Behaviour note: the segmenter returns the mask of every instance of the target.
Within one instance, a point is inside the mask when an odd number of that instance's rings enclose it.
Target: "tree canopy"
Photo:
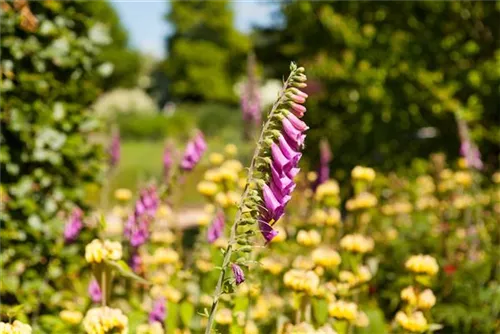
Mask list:
[[[258,58],[268,66],[268,73],[282,73],[289,60],[296,60],[307,66],[313,93],[306,119],[311,126],[308,142],[313,148],[311,155],[317,157],[317,144],[322,137],[328,137],[336,158],[335,165],[349,167],[361,163],[372,164],[389,168],[408,164],[413,157],[426,156],[433,151],[441,149],[453,157],[460,151],[455,116],[465,119],[471,126],[473,138],[477,141],[485,159],[496,165],[500,141],[500,118],[498,109],[500,74],[498,70],[500,51],[498,18],[500,7],[498,2],[347,2],[287,2],[282,5],[283,26],[261,30],[256,39]],[[431,127],[438,130],[434,138],[424,138],[433,131],[424,132]]]

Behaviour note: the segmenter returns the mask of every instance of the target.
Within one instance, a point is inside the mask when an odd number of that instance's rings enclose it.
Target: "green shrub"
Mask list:
[[[162,139],[168,137],[177,137],[187,135],[190,129],[193,128],[194,124],[193,116],[186,113],[176,113],[171,116],[166,116],[162,114],[140,113],[133,113],[129,114],[118,114],[116,119],[120,129],[121,136],[126,139],[130,139],[141,140],[145,139],[154,140]]]
[[[62,234],[65,215],[75,204],[85,209],[84,190],[87,185],[98,182],[104,165],[102,148],[87,138],[99,128],[99,123],[88,108],[99,92],[97,83],[101,81],[95,60],[106,31],[82,12],[81,2],[66,2],[44,1],[25,4],[31,10],[19,10],[19,3],[2,3],[1,21],[2,41],[1,48],[2,60],[1,65],[2,79],[1,146],[0,155],[2,182],[2,201],[0,237],[2,241],[0,294],[3,306],[22,304],[25,316],[36,318],[40,315],[57,312],[62,301],[78,302],[77,296],[85,295],[85,279],[75,283],[77,277],[85,277],[81,271],[86,265],[83,258],[84,246],[93,236],[92,229],[85,228],[78,241],[65,246]]]

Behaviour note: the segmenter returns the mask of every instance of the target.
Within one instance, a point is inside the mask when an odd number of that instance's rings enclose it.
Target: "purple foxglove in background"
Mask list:
[[[199,131],[191,141],[187,144],[181,164],[181,169],[185,171],[189,171],[193,169],[200,160],[202,156],[206,150],[207,146],[203,134]]]
[[[118,129],[115,129],[113,132],[110,145],[108,152],[110,161],[110,166],[113,168],[117,166],[119,162],[121,153],[121,145],[120,134]]]
[[[91,280],[88,287],[88,292],[91,299],[93,303],[97,303],[101,302],[102,298],[102,295],[101,290],[98,283],[95,279],[91,279]]]
[[[141,258],[139,253],[134,249],[132,254],[130,258],[130,262],[129,264],[132,270],[137,274],[141,274],[143,270],[143,263],[142,258]]]
[[[209,243],[213,243],[219,238],[223,235],[224,231],[225,219],[224,213],[221,211],[219,211],[208,229],[207,234],[207,240]]]
[[[329,163],[330,163],[333,157],[332,154],[328,141],[324,139],[323,138],[320,142],[320,165],[318,171],[318,176],[316,184],[316,186],[325,182],[329,179],[330,175]]]
[[[461,143],[460,149],[460,153],[466,161],[469,168],[474,168],[480,170],[484,167],[479,149],[473,142],[470,137],[469,133],[469,129],[467,123],[462,119],[456,116],[458,128],[459,135]]]
[[[83,211],[77,207],[73,209],[68,221],[65,226],[64,231],[64,238],[66,243],[70,243],[75,241],[78,237],[83,227],[83,221],[82,223],[83,215]]]
[[[154,301],[153,308],[149,314],[149,321],[150,323],[157,322],[161,323],[163,326],[166,316],[166,303],[165,299],[161,298]]]
[[[244,123],[244,129],[245,139],[249,139],[252,138],[252,133],[254,128],[260,126],[261,120],[261,107],[258,80],[256,76],[256,65],[255,56],[253,53],[249,53],[247,60],[247,82],[244,83],[243,90],[241,96],[241,106]]]
[[[237,266],[239,265],[233,263],[231,266],[235,279],[236,285],[239,285],[245,281],[245,278],[244,273],[240,266]]]

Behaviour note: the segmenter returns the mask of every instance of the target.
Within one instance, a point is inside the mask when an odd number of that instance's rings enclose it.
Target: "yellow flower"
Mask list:
[[[128,333],[128,320],[121,310],[110,308],[105,306],[88,310],[83,321],[83,326],[85,331],[89,334],[118,333],[124,334]]]
[[[340,211],[336,208],[334,208],[329,210],[326,218],[325,223],[328,226],[336,226],[340,224],[341,220],[341,215]]]
[[[372,182],[374,179],[376,175],[375,171],[372,168],[360,166],[356,166],[352,171],[351,173],[351,177],[355,180],[359,180],[368,182]]]
[[[278,233],[271,241],[271,243],[277,243],[282,242],[287,239],[287,235],[286,231],[282,226],[278,225],[275,229]]]
[[[408,286],[401,291],[400,295],[401,299],[411,305],[416,305],[417,303],[417,295],[414,288],[412,286]]]
[[[174,250],[170,248],[165,248],[161,247],[156,249],[154,255],[153,254],[154,262],[157,264],[173,264],[178,262],[179,258],[179,257],[178,253]]]
[[[219,172],[219,171],[218,167],[217,169],[210,169],[206,171],[204,175],[204,179],[207,181],[215,182],[219,182],[221,180],[221,176]]]
[[[213,244],[216,248],[221,248],[225,249],[226,248],[228,244],[228,240],[226,238],[222,237],[218,238]]]
[[[64,310],[59,313],[60,318],[65,322],[74,325],[78,324],[82,321],[83,315],[82,313],[78,311]]]
[[[217,193],[216,197],[215,195],[215,200],[217,204],[218,204],[222,207],[225,208],[229,206],[229,202],[228,197],[225,193],[221,192],[219,193]]]
[[[155,321],[149,324],[143,324],[139,325],[136,329],[136,334],[164,334],[165,332],[161,323],[157,321]]]
[[[425,196],[417,199],[416,204],[416,208],[421,211],[431,209],[437,208],[439,204],[439,201],[433,196]]]
[[[211,220],[211,216],[207,214],[202,214],[198,217],[197,222],[197,224],[200,226],[206,226],[210,224]]]
[[[227,182],[235,183],[239,180],[237,172],[233,169],[225,166],[222,166],[219,171],[219,173],[221,180],[223,180]]]
[[[418,307],[421,309],[428,309],[432,308],[435,304],[436,302],[436,298],[432,291],[433,290],[427,289],[425,290],[419,294],[418,299]]]
[[[230,309],[224,308],[225,309],[221,309],[216,313],[215,318],[215,322],[221,325],[230,325],[232,322],[232,313]]]
[[[200,304],[205,306],[209,306],[212,305],[213,299],[210,295],[206,294],[202,294],[200,298]]]
[[[224,149],[224,151],[229,157],[233,157],[237,155],[238,151],[237,146],[233,144],[227,144]]]
[[[419,254],[421,255],[416,255],[412,256],[406,261],[405,265],[406,269],[412,272],[419,274],[426,274],[432,276],[436,275],[439,270],[439,267],[435,258],[431,257],[433,256]]]
[[[220,153],[214,152],[209,155],[209,160],[212,165],[217,166],[221,164],[224,160],[224,156]]]
[[[320,280],[316,273],[313,271],[308,271],[297,269],[292,269],[285,273],[283,280],[286,287],[290,288],[293,290],[298,291],[305,292],[313,296],[318,289]]]
[[[465,187],[469,187],[472,183],[472,176],[469,172],[463,171],[459,171],[455,173],[454,178],[457,184],[461,185]]]
[[[26,324],[23,323],[17,320],[15,320],[12,324],[8,323],[0,322],[0,333],[3,334],[30,334],[32,333],[32,329],[30,325]]]
[[[217,184],[211,181],[202,181],[198,183],[197,187],[197,191],[201,194],[205,196],[210,197],[214,196],[217,192],[218,189]]]
[[[401,311],[399,311],[396,315],[395,319],[398,324],[405,329],[411,332],[418,332],[418,333],[426,331],[428,327],[427,321],[422,312],[418,311],[409,315]]]
[[[346,209],[349,211],[353,211],[363,209],[367,209],[375,207],[377,204],[377,198],[373,194],[366,192],[362,192],[355,197],[351,199],[349,199],[346,203]]]
[[[360,253],[364,253],[371,252],[374,247],[374,243],[373,239],[364,236],[359,234],[350,234],[343,237],[340,242],[340,246],[344,249],[353,252]]]
[[[500,171],[498,171],[494,173],[492,177],[492,181],[497,184],[500,184]]]
[[[233,159],[234,160],[227,160],[222,166],[222,167],[230,170],[236,173],[238,173],[242,171],[243,170],[243,166],[241,162]]]
[[[315,172],[312,171],[307,173],[307,180],[312,183],[316,181],[318,176],[316,172]]]
[[[270,307],[269,308],[269,303],[266,298],[260,297],[259,297],[252,311],[252,315],[253,319],[258,320],[267,319],[269,315]]]
[[[452,178],[453,176],[453,171],[449,169],[445,169],[441,171],[439,175],[440,179],[444,180],[448,180]]]
[[[169,276],[163,271],[158,271],[160,272],[156,272],[152,275],[151,280],[152,283],[155,284],[161,285],[167,283],[169,279]]]
[[[85,253],[85,257],[87,262],[92,263],[100,263],[105,260],[120,260],[122,256],[122,245],[118,242],[114,242],[109,240],[105,240],[104,243],[99,239],[95,239],[86,246]]]
[[[467,160],[464,158],[459,158],[457,162],[458,167],[461,169],[467,169],[468,167]]]
[[[267,257],[260,260],[263,270],[270,272],[272,275],[276,275],[280,273],[284,268],[284,265],[282,261],[279,261],[274,259],[270,257]]]
[[[212,262],[203,259],[200,259],[196,260],[196,266],[202,273],[206,273],[211,271],[213,269],[213,265]]]
[[[152,242],[156,243],[160,243],[171,244],[175,241],[175,235],[172,231],[168,230],[162,230],[164,231],[157,230],[153,232],[151,238]]]
[[[132,197],[132,193],[129,189],[123,188],[118,188],[120,189],[116,189],[114,193],[115,198],[120,201],[128,201]]]
[[[430,194],[434,192],[436,188],[432,177],[428,175],[422,175],[424,176],[419,176],[416,181],[419,193],[424,195],[426,194]]]
[[[338,196],[339,192],[339,188],[338,183],[334,180],[328,180],[317,187],[315,195],[317,201],[321,201],[327,197],[332,197],[336,198]]]
[[[164,297],[169,301],[173,303],[178,303],[182,297],[182,293],[176,289],[169,285],[166,285],[162,292]]]
[[[327,248],[317,248],[319,249],[315,249],[312,253],[312,258],[315,264],[326,268],[330,268],[337,267],[341,262],[341,258],[339,254],[335,250]]]
[[[358,327],[364,328],[369,326],[370,322],[368,317],[365,312],[361,311],[358,311],[356,319],[354,323],[355,326]]]
[[[356,277],[358,281],[358,282],[363,283],[367,282],[372,279],[372,274],[367,266],[360,266],[358,269]]]
[[[230,191],[227,193],[228,205],[231,206],[235,206],[239,203],[241,196],[241,194],[234,191]]]
[[[157,211],[157,217],[162,219],[166,219],[170,218],[172,214],[172,209],[167,205],[164,204],[160,205]]]
[[[324,211],[326,210],[319,209],[315,209],[312,213],[309,219],[309,222],[317,226],[321,226],[324,225],[328,217],[328,214]]]
[[[352,322],[357,319],[358,312],[358,308],[357,304],[350,302],[340,300],[334,302],[329,305],[328,310],[330,316],[339,319],[346,320]]]
[[[348,283],[350,285],[355,285],[357,281],[356,276],[352,272],[344,270],[343,270],[339,272],[339,280],[342,282]]]
[[[244,330],[244,334],[259,334],[259,330],[255,323],[251,320],[248,320],[245,326]]]
[[[453,205],[456,209],[461,210],[462,210],[471,206],[474,204],[474,200],[470,195],[466,194],[465,194],[463,195],[462,195],[455,197],[453,201]]]
[[[321,241],[321,236],[318,231],[314,230],[304,231],[306,230],[300,230],[297,235],[297,241],[300,245],[307,246],[317,246]]]
[[[310,257],[306,256],[302,256],[298,255],[300,256],[296,256],[294,260],[293,259],[292,267],[297,269],[308,270],[312,269],[314,267],[314,263],[312,259]]]

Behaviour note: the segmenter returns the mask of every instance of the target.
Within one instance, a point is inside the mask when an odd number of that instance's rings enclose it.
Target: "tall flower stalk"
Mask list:
[[[244,85],[241,97],[241,106],[244,123],[244,135],[246,140],[253,139],[254,131],[261,123],[261,107],[258,82],[256,74],[256,62],[254,53],[249,53],[247,60],[247,81]]]
[[[243,270],[240,266],[236,267],[231,262],[232,253],[247,253],[251,251],[251,239],[257,228],[262,234],[266,243],[273,239],[278,233],[273,227],[283,214],[285,206],[290,199],[290,195],[295,187],[293,179],[299,170],[297,166],[305,138],[304,132],[308,129],[307,125],[299,119],[307,112],[303,105],[308,95],[299,90],[306,87],[304,69],[292,63],[290,67],[291,72],[270,112],[264,125],[253,156],[248,173],[247,183],[240,201],[235,219],[230,231],[229,241],[225,250],[220,273],[213,297],[213,301],[205,333],[209,334],[213,325],[214,319],[222,293],[226,284],[231,284],[235,280],[238,285],[244,276]],[[231,269],[237,268],[237,275],[234,280],[226,280],[226,272]]]

